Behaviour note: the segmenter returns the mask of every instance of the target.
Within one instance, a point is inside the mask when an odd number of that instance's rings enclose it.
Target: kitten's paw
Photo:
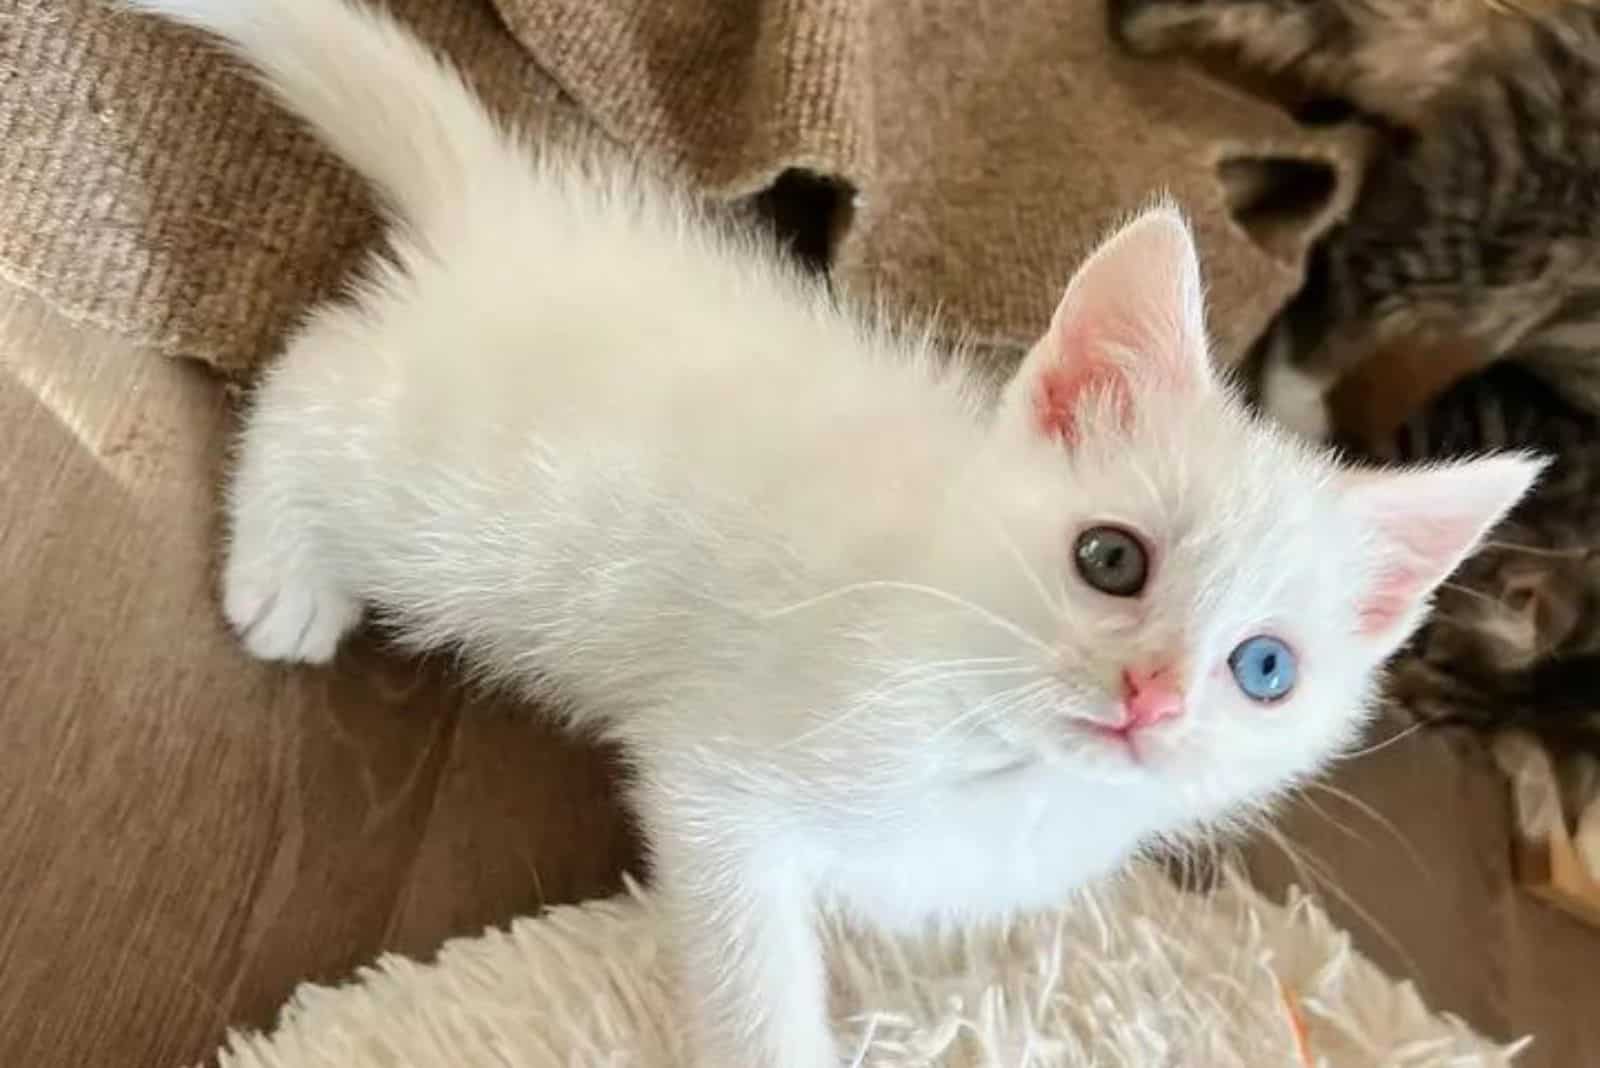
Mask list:
[[[1268,414],[1289,429],[1314,441],[1326,441],[1331,431],[1331,422],[1326,401],[1326,390],[1321,382],[1284,361],[1272,360],[1267,365],[1262,386],[1262,406]]]
[[[224,580],[223,601],[224,615],[250,653],[258,659],[325,663],[331,660],[342,637],[358,624],[361,614],[361,604],[334,586],[311,575],[230,561]]]

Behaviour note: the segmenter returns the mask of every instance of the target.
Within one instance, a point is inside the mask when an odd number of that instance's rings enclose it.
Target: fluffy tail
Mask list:
[[[453,66],[440,58],[393,18],[359,0],[123,0],[132,7],[215,33],[260,73],[262,81],[339,155],[377,188],[398,220],[425,239],[462,220],[472,204],[500,198],[483,196],[501,179],[527,176],[528,160],[515,141],[499,126]]]

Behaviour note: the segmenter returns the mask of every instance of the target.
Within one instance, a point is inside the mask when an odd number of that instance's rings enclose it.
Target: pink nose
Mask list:
[[[1124,721],[1117,729],[1124,732],[1145,728],[1181,716],[1183,712],[1183,697],[1171,668],[1165,666],[1151,671],[1127,669],[1122,672]]]

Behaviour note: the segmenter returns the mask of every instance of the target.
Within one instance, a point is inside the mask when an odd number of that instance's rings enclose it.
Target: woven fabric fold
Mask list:
[[[1038,332],[1073,265],[1118,217],[1166,191],[1192,214],[1205,253],[1220,356],[1234,358],[1298,284],[1305,244],[1341,214],[1354,190],[1365,141],[1351,129],[1302,129],[1275,108],[1177,65],[1123,58],[1107,38],[1103,6],[1094,0],[920,0],[902,5],[849,0],[392,0],[397,13],[461,66],[497,109],[540,132],[620,145],[664,162],[715,198],[743,199],[795,169],[827,177],[845,191],[834,230],[833,269],[843,287],[922,313],[937,310],[945,327],[1000,350],[1022,347]],[[221,54],[194,35],[126,13],[107,0],[14,0],[0,18],[0,270],[65,312],[168,353],[198,356],[226,370],[244,370],[265,356],[307,302],[333,292],[377,234],[367,193]],[[1265,213],[1250,176],[1314,174],[1318,191],[1289,212]]]

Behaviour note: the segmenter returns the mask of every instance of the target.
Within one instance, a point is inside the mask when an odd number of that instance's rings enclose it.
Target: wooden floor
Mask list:
[[[92,331],[63,329],[28,299],[0,297],[0,1065],[51,1068],[170,1066],[196,1062],[216,1047],[227,1024],[264,1025],[300,979],[340,980],[384,949],[429,956],[446,936],[472,933],[548,903],[606,892],[635,854],[612,797],[607,756],[559,737],[522,709],[463,697],[442,665],[416,665],[356,647],[330,671],[274,669],[245,660],[219,626],[213,598],[214,486],[227,414],[221,389],[201,371],[132,354]]]

